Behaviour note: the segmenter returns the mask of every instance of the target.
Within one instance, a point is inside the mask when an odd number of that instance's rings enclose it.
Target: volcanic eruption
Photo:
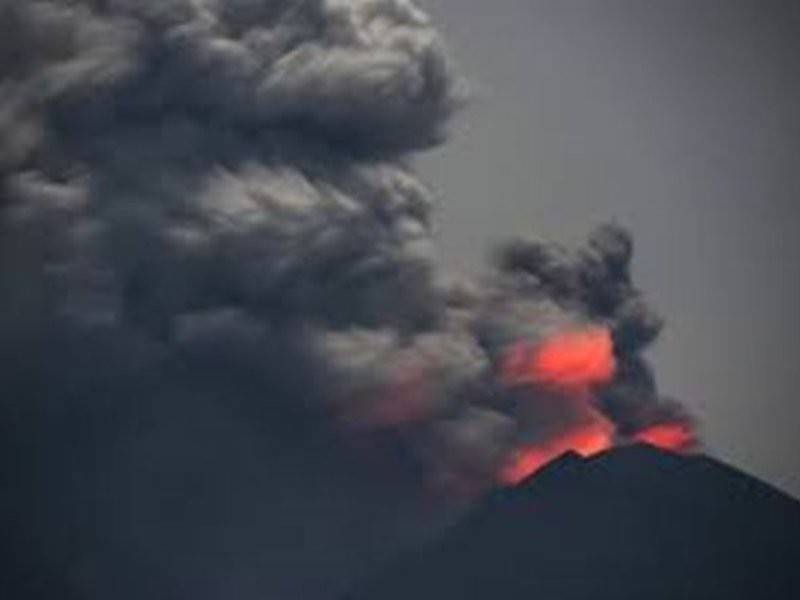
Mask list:
[[[38,572],[55,573],[67,592],[83,597],[136,597],[209,589],[200,575],[227,568],[213,584],[247,579],[207,548],[247,548],[254,557],[272,530],[262,522],[264,497],[279,515],[326,494],[298,493],[295,502],[281,496],[306,472],[325,480],[324,462],[345,447],[393,448],[380,475],[390,480],[401,463],[417,484],[474,498],[497,486],[517,483],[568,449],[586,456],[636,439],[679,450],[694,446],[694,425],[680,404],[660,395],[643,353],[656,338],[662,324],[631,279],[632,237],[619,224],[600,225],[581,249],[525,237],[501,245],[485,275],[469,280],[446,271],[433,250],[432,195],[413,173],[412,156],[446,138],[446,124],[469,96],[428,16],[407,0],[1,0],[0,6],[0,316],[2,451],[14,479],[6,503],[13,557],[23,562],[12,598],[36,597]],[[304,595],[325,594],[326,578],[303,577]],[[283,575],[280,561],[264,559],[247,572]],[[283,540],[306,558],[305,531]],[[324,523],[313,530],[325,541],[337,537]],[[245,594],[233,585],[222,596]]]

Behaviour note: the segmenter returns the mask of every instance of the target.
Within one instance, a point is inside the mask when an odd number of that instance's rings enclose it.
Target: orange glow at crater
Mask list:
[[[608,449],[613,445],[612,425],[604,420],[599,420],[592,423],[567,432],[553,439],[540,444],[523,446],[517,449],[498,473],[498,480],[502,485],[511,486],[516,485],[539,470],[548,463],[568,451],[572,450],[585,457],[592,456]]]
[[[535,346],[523,341],[513,344],[504,354],[501,361],[501,376],[508,385],[538,385],[553,388],[572,393],[582,393],[592,387],[608,383],[613,376],[616,368],[611,333],[607,327],[595,327],[585,330],[560,333]]]
[[[633,439],[637,442],[646,443],[662,449],[676,451],[683,451],[690,450],[696,443],[696,438],[692,427],[685,423],[678,422],[674,423],[663,423],[654,425],[642,430],[635,434]]]

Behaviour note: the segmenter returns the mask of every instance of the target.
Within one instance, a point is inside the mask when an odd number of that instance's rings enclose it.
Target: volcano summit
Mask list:
[[[644,444],[614,449],[588,459],[569,452],[512,489],[494,495],[434,545],[401,561],[349,600],[438,599],[545,599],[549,600],[616,599],[716,599],[797,598],[800,594],[800,503],[761,482],[711,458],[671,454]]]

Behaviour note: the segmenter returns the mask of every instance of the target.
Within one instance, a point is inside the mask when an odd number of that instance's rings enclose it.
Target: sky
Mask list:
[[[594,224],[612,219],[630,228],[635,240],[634,277],[668,322],[651,355],[662,392],[680,398],[698,418],[707,450],[797,495],[800,491],[800,404],[796,390],[800,347],[800,206],[800,7],[793,2],[689,1],[661,2],[566,0],[428,0],[424,4],[439,25],[458,64],[472,82],[473,102],[455,122],[450,143],[420,159],[421,172],[438,193],[442,211],[438,225],[444,261],[467,271],[480,271],[492,244],[511,233],[578,242]]]

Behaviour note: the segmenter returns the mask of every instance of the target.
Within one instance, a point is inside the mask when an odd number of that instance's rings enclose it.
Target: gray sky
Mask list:
[[[635,277],[666,317],[668,326],[651,354],[663,393],[683,399],[699,418],[710,451],[800,496],[800,401],[796,389],[800,343],[800,242],[796,234],[800,213],[800,6],[793,2],[525,0],[427,0],[425,4],[449,41],[454,56],[474,85],[476,100],[454,125],[451,143],[420,160],[423,176],[442,195],[441,238],[445,261],[470,271],[479,269],[492,243],[510,234],[530,233],[571,242],[579,240],[594,224],[613,218],[632,229],[636,240]]]

